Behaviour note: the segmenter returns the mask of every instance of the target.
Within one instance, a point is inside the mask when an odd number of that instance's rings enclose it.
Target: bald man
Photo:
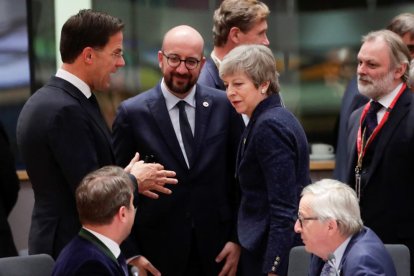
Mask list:
[[[120,106],[113,126],[114,146],[118,164],[127,164],[137,150],[147,162],[160,162],[165,168],[177,172],[178,185],[171,186],[172,194],[167,197],[162,196],[157,200],[148,200],[143,197],[139,199],[139,212],[130,239],[134,241],[136,248],[125,248],[130,258],[135,254],[141,255],[131,261],[138,267],[143,275],[148,271],[156,275],[235,275],[241,248],[236,242],[237,185],[234,178],[235,157],[243,123],[229,103],[225,94],[213,89],[196,84],[201,70],[205,62],[203,54],[204,41],[199,33],[191,27],[183,25],[169,30],[164,36],[162,48],[158,53],[158,61],[163,77],[157,86],[149,90],[123,102]]]

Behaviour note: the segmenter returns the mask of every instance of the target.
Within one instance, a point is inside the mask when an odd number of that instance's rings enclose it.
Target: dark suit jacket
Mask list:
[[[371,229],[364,227],[361,231],[353,236],[346,248],[339,267],[339,275],[344,276],[371,275],[396,276],[394,264],[391,257],[381,241],[375,233]],[[319,276],[325,263],[323,260],[315,255],[312,255],[309,270],[309,276]]]
[[[286,109],[281,106],[279,95],[273,95],[263,100],[256,108],[243,134],[237,159],[237,174],[241,188],[241,204],[238,219],[238,232],[241,245],[262,260],[262,271],[258,271],[255,275],[271,272],[273,266],[277,275],[286,275],[288,262],[289,251],[296,243],[297,237],[293,229],[298,210],[299,199],[302,188],[310,182],[308,144],[304,131],[297,119]]]
[[[16,256],[17,252],[11,231],[8,221],[8,217],[17,200],[19,188],[19,181],[16,174],[14,157],[11,151],[8,137],[0,121],[0,246],[0,257]]]
[[[111,146],[111,140],[109,131],[101,115],[93,107],[82,93],[70,83],[57,77],[52,77],[47,84],[30,97],[24,106],[19,117],[17,127],[17,140],[34,190],[35,200],[29,237],[29,254],[46,253],[56,258],[60,251],[76,234],[80,227],[75,201],[74,192],[80,181],[86,174],[105,165],[113,164],[115,160]]]
[[[121,104],[113,127],[114,145],[118,164],[122,165],[127,164],[137,150],[144,160],[160,162],[167,170],[174,170],[177,174],[178,184],[170,187],[173,193],[167,196],[162,195],[156,200],[140,197],[135,227],[131,234],[142,255],[146,256],[164,275],[182,275],[187,263],[193,232],[197,241],[197,245],[206,275],[217,275],[220,267],[213,261],[228,241],[235,240],[236,200],[236,183],[234,177],[235,157],[243,123],[226,98],[225,94],[199,84],[196,91],[195,138],[196,150],[194,163],[190,171],[187,167],[170,119],[159,84],[155,88],[125,101]],[[138,251],[129,250],[128,257]]]
[[[414,165],[414,94],[407,88],[403,93],[390,113],[388,120],[375,139],[375,145],[371,163],[368,167],[363,166],[362,173],[362,181],[360,205],[361,209],[361,215],[365,225],[371,228],[381,239],[385,243],[401,243],[407,245],[412,253],[414,250],[414,202],[412,197],[414,193],[414,183],[413,179]],[[348,183],[353,187],[355,183],[354,171],[356,163],[356,142],[360,116],[363,108],[360,108],[353,113],[350,122],[358,122],[350,126],[350,135],[348,141],[349,156],[348,173]],[[414,254],[411,254],[412,262]]]
[[[348,153],[347,148],[348,131],[347,127],[348,125],[348,121],[353,111],[354,111],[368,102],[368,98],[359,93],[357,83],[357,77],[354,77],[349,83],[344,93],[342,100],[340,113],[339,118],[339,123],[337,137],[335,160],[335,168],[333,174],[335,179],[344,182],[347,178],[348,173],[347,168],[347,157]],[[356,122],[352,122],[353,124]]]
[[[77,235],[62,251],[55,263],[52,275],[61,276],[78,276],[82,275],[86,276],[90,276],[94,275],[99,276],[123,276],[125,275],[121,267],[116,259],[107,247],[91,233],[90,233],[85,230],[91,238]]]
[[[211,57],[208,57],[200,73],[199,80],[198,78],[198,83],[203,85],[221,90],[226,90],[223,82],[219,75],[219,72],[217,67]]]

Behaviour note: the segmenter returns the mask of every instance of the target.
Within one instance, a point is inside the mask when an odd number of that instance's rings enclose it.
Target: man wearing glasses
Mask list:
[[[324,179],[313,184],[306,186],[302,192],[299,207],[298,217],[294,228],[296,232],[300,234],[306,250],[312,254],[309,270],[309,276],[341,275],[345,276],[358,275],[380,275],[395,276],[396,272],[393,262],[382,242],[372,230],[364,226],[360,216],[359,204],[354,190],[347,185],[335,180]]]
[[[140,213],[135,222],[135,227],[130,236],[135,242],[136,248],[127,248],[129,257],[140,254],[131,262],[140,268],[140,274],[149,271],[154,275],[223,275],[235,275],[241,248],[235,243],[236,237],[237,185],[234,178],[235,157],[243,123],[226,98],[225,93],[221,93],[214,89],[196,84],[201,70],[205,62],[203,51],[204,41],[200,34],[190,26],[178,26],[168,31],[164,37],[162,48],[158,53],[158,62],[164,77],[157,86],[149,90],[123,102],[120,106],[113,126],[114,146],[118,164],[127,164],[137,150],[147,162],[158,162],[166,168],[177,173],[178,184],[171,188],[172,194],[168,197],[161,196],[157,201],[140,198]]]

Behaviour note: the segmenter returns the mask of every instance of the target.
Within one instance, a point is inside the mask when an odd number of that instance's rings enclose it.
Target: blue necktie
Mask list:
[[[365,120],[365,139],[369,139],[367,138],[370,137],[373,131],[378,124],[377,115],[377,113],[383,106],[379,103],[375,101],[371,101],[370,106],[367,113]]]
[[[188,162],[190,168],[193,161],[194,155],[194,139],[185,109],[186,102],[182,100],[177,103],[177,107],[179,108],[179,118],[180,130]]]
[[[334,270],[331,265],[327,262],[326,262],[322,269],[320,276],[334,276],[335,274]]]
[[[125,276],[126,276],[130,275],[128,273],[128,269],[125,256],[121,252],[117,259],[119,264],[121,267],[123,271]]]

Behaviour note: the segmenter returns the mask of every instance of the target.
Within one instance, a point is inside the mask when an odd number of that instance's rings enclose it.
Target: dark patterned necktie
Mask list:
[[[326,262],[322,269],[320,276],[334,276],[335,274],[334,270],[331,265],[327,262]]]
[[[189,168],[192,163],[194,156],[194,139],[185,109],[186,102],[181,100],[177,104],[178,109],[179,107],[179,118],[180,130],[183,142],[189,165]]]
[[[128,269],[125,256],[121,252],[117,259],[119,264],[121,267],[123,271],[125,276],[126,276],[130,275],[128,273]]]
[[[92,93],[90,97],[89,96],[88,100],[94,108],[99,114],[101,114],[99,105],[95,95]]]
[[[378,124],[377,115],[377,113],[383,106],[379,103],[375,101],[371,101],[370,106],[367,113],[365,120],[365,139],[369,139],[367,138],[370,137],[375,128]]]

